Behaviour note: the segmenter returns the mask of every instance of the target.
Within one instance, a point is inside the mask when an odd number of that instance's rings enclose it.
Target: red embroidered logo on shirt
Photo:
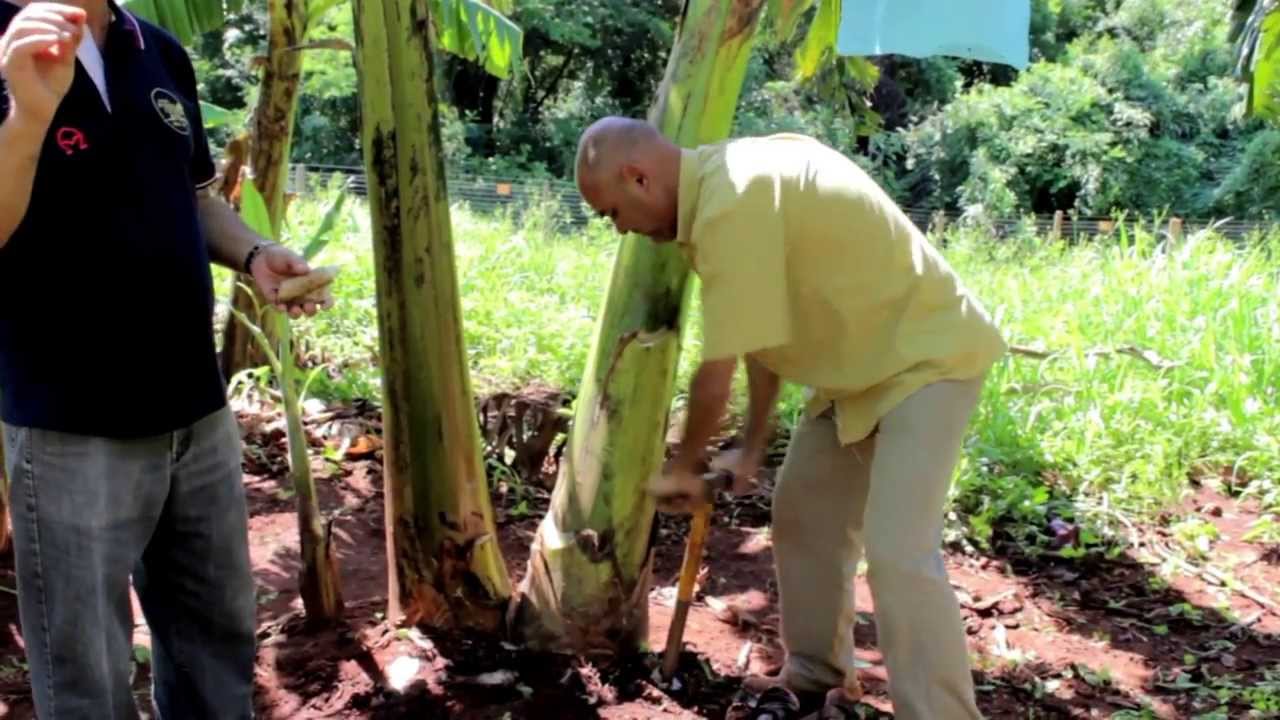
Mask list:
[[[56,141],[58,145],[67,155],[71,155],[75,152],[88,149],[89,146],[84,134],[81,130],[70,127],[61,127],[56,134]]]

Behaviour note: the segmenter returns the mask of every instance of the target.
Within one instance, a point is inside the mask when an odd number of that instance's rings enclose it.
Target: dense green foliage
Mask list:
[[[1256,162],[1261,124],[1242,124],[1233,114],[1241,90],[1230,76],[1232,52],[1225,39],[1225,13],[1213,3],[1165,3],[1154,0],[1130,0],[1099,25],[1107,30],[1074,40],[1054,63],[1040,62],[1007,87],[977,86],[907,132],[904,154],[914,173],[909,188],[914,201],[939,200],[965,208],[978,206],[998,216],[1028,209],[1042,213],[1064,208],[1098,216],[1122,210],[1153,212],[1169,209],[1188,216],[1247,216],[1280,210],[1280,198],[1257,197],[1248,186],[1280,182],[1280,164]]]
[[[734,133],[808,132],[857,157],[905,204],[998,215],[1060,210],[1098,216],[1122,210],[1147,214],[1167,211],[1189,217],[1275,218],[1280,212],[1280,164],[1274,161],[1280,137],[1262,121],[1241,118],[1245,89],[1236,79],[1230,8],[1219,2],[1189,3],[1176,0],[1033,0],[1033,64],[1027,71],[948,58],[874,57],[878,77],[852,71],[845,63],[828,64],[808,79],[797,79],[797,57],[814,11],[801,18],[801,32],[781,43],[771,33],[752,59]],[[454,169],[508,176],[534,174],[567,175],[577,136],[583,126],[603,113],[644,114],[662,75],[680,3],[674,0],[638,3],[627,0],[526,0],[516,3],[510,17],[525,33],[523,66],[507,80],[497,79],[467,60],[441,57],[439,86],[448,103],[444,115],[445,143]],[[343,51],[317,50],[307,60],[292,158],[311,164],[358,165],[358,107],[351,55]],[[198,71],[208,101],[220,106],[245,109],[253,100],[253,56],[265,46],[262,9],[254,6],[198,46]],[[353,27],[348,6],[338,6],[312,35],[350,39]]]

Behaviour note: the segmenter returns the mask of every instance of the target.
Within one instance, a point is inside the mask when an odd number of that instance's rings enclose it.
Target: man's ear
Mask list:
[[[647,172],[638,165],[631,163],[627,163],[622,166],[623,178],[626,184],[639,186],[640,188],[647,189],[651,181]]]

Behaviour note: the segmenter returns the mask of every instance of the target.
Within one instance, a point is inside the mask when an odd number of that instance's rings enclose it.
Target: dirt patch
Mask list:
[[[774,672],[782,659],[766,495],[742,498],[718,508],[706,551],[698,598],[687,624],[679,688],[664,687],[652,678],[666,637],[688,520],[660,517],[648,653],[611,664],[592,664],[577,658],[532,653],[492,638],[389,627],[382,619],[386,581],[377,416],[371,407],[316,413],[311,421],[321,505],[331,515],[348,614],[340,627],[317,631],[304,627],[296,588],[298,564],[296,516],[284,473],[284,439],[275,417],[252,409],[240,413],[246,431],[245,480],[251,511],[251,553],[259,590],[258,713],[261,718],[722,718],[745,673]],[[1183,540],[1177,521],[1138,529],[1143,542],[1109,558],[1097,554],[1074,560],[1029,552],[1015,543],[996,542],[989,554],[948,552],[947,564],[963,609],[980,705],[989,718],[1107,717],[1145,707],[1151,717],[1184,719],[1222,708],[1225,717],[1245,717],[1250,710],[1273,711],[1280,700],[1280,612],[1242,593],[1242,586],[1275,603],[1280,574],[1276,547],[1244,542],[1241,537],[1259,516],[1259,509],[1210,487],[1191,488],[1183,510],[1215,526],[1210,553],[1196,565],[1222,568],[1227,580],[1181,568],[1163,575],[1171,561],[1160,554]],[[501,544],[515,582],[524,574],[530,540],[548,501],[545,472],[539,481],[495,480],[494,497]],[[32,718],[15,595],[0,591],[0,716]],[[873,603],[864,579],[858,578],[856,641],[870,718],[891,712],[883,661],[877,650]],[[0,586],[14,588],[11,553],[0,556]],[[146,700],[147,667],[139,665],[136,686],[141,702]],[[137,643],[147,645],[146,625],[139,623]]]

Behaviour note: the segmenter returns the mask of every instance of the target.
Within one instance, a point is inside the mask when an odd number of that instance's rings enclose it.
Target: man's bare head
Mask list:
[[[613,220],[619,232],[637,232],[659,240],[671,240],[676,236],[680,154],[679,148],[667,140],[649,123],[624,117],[605,117],[588,126],[580,138],[575,166],[578,187],[584,199],[600,214]]]

